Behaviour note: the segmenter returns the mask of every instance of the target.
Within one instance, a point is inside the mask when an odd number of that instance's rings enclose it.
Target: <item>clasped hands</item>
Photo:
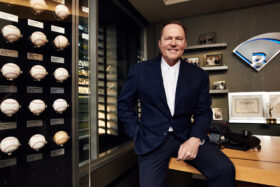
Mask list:
[[[177,156],[176,160],[183,160],[181,161],[188,160],[192,160],[196,158],[198,151],[198,149],[201,143],[201,141],[200,139],[195,137],[192,137],[190,138],[182,144],[180,146],[178,153],[178,158]]]

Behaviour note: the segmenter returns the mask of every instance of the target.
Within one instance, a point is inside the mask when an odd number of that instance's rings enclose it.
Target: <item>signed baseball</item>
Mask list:
[[[20,145],[19,141],[16,137],[10,136],[5,138],[1,141],[0,146],[1,151],[9,155],[13,154],[11,153],[17,150]]]
[[[53,106],[54,110],[58,113],[62,113],[67,109],[68,105],[68,102],[67,104],[66,100],[59,98],[61,99],[56,99],[53,104]]]
[[[45,138],[42,134],[36,134],[32,136],[29,140],[29,144],[31,148],[37,151],[42,148],[44,147],[47,142]]]
[[[57,68],[54,73],[54,75],[55,79],[59,82],[63,82],[64,81],[69,77],[69,73],[68,72],[65,68]]]
[[[2,34],[5,39],[9,42],[13,42],[16,41],[22,37],[20,36],[22,36],[20,31],[16,26],[12,25],[7,25],[3,27],[2,30]]]
[[[39,65],[36,65],[32,67],[30,71],[30,75],[37,81],[39,81],[45,78],[47,74],[47,72],[45,68],[43,66]]]
[[[13,80],[15,79],[20,75],[21,71],[19,66],[13,63],[7,63],[5,64],[4,64],[1,70],[3,76],[8,80]]]
[[[3,101],[2,102],[0,106],[1,110],[4,114],[8,116],[12,116],[14,114],[18,111],[20,106],[18,102],[14,99],[6,99]]]
[[[53,43],[54,41],[54,44],[57,49],[62,50],[68,46],[69,44],[68,40],[65,36],[61,35],[59,35],[54,39]]]
[[[60,131],[56,132],[53,138],[53,139],[56,144],[61,146],[67,142],[69,138],[68,134],[64,131]]]
[[[66,19],[64,18],[68,17],[69,13],[69,9],[67,8],[68,7],[62,4],[60,4],[56,6],[55,9],[55,15],[61,20]]]
[[[46,35],[42,32],[38,31],[36,31],[32,33],[30,37],[31,42],[32,42],[35,47],[41,47],[45,45],[48,41]]]
[[[46,107],[45,102],[39,99],[34,99],[36,100],[31,101],[28,108],[29,108],[29,109],[33,114],[38,115],[42,113],[45,109]]]
[[[32,9],[33,9],[35,13],[40,13],[44,11],[47,7],[46,2],[43,0],[30,0],[30,5]]]

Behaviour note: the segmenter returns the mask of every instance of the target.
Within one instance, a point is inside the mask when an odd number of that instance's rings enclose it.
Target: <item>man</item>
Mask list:
[[[135,151],[138,156],[140,183],[140,187],[159,187],[164,186],[170,157],[176,155],[178,160],[183,160],[195,167],[208,179],[208,186],[219,187],[217,186],[229,187],[234,185],[235,170],[231,161],[219,150],[217,146],[205,141],[205,140],[212,117],[211,104],[211,98],[209,94],[209,79],[208,74],[199,68],[181,60],[181,58],[187,45],[185,28],[182,24],[176,21],[171,21],[163,26],[161,33],[161,37],[158,43],[161,53],[161,57],[136,64],[131,67],[126,81],[120,94],[118,101],[118,113],[120,121],[124,124],[127,134],[134,139],[135,145]],[[138,119],[135,107],[139,99],[141,106],[141,117]],[[190,123],[192,114],[194,119],[194,123]]]

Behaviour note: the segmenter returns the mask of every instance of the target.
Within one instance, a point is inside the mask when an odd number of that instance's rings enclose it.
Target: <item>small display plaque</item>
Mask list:
[[[0,11],[0,18],[3,19],[10,21],[17,22],[18,22],[18,16],[11,14]]]
[[[15,86],[4,86],[0,85],[0,93],[17,93],[17,87]]]
[[[54,119],[50,119],[50,125],[63,125],[64,123],[64,118],[56,118]]]
[[[41,54],[31,53],[27,53],[27,59],[32,60],[44,61],[43,60],[43,55]]]
[[[52,150],[51,153],[51,157],[53,157],[60,156],[65,154],[65,150],[63,147],[62,149]]]
[[[12,159],[0,160],[0,168],[2,168],[16,165],[17,163],[17,159],[15,158],[10,158]]]
[[[44,26],[43,22],[36,21],[31,19],[28,19],[28,25],[31,26],[43,29],[44,27]]]
[[[63,34],[65,34],[65,28],[56,26],[55,25],[51,25],[51,31]]]
[[[2,49],[0,47],[0,56],[4,56],[17,58],[18,56],[18,51],[14,50]]]
[[[30,154],[26,156],[26,160],[27,162],[31,162],[39,160],[42,160],[43,158],[43,154],[42,153],[38,153],[36,154]]]
[[[50,93],[55,94],[64,94],[64,88],[56,87],[51,87],[50,89]]]
[[[32,127],[38,127],[43,126],[43,121],[41,120],[27,120],[26,123],[27,128]]]
[[[62,63],[64,63],[64,58],[62,57],[51,56],[51,62]]]
[[[41,87],[39,87],[27,86],[27,93],[43,93],[43,88]]]
[[[15,128],[17,128],[17,123],[15,122],[3,122],[1,123],[0,124],[0,130],[17,129]]]

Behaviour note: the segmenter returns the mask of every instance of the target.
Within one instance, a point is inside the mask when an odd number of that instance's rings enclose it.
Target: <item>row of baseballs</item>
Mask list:
[[[47,9],[48,6],[47,5],[45,1],[43,0],[30,0],[30,5],[33,10],[36,14],[38,14],[42,12]],[[55,7],[54,12],[57,18],[61,20],[65,19],[70,13],[68,8],[66,8],[68,7],[62,4],[60,4]]]
[[[12,25],[7,25],[3,27],[1,31],[3,36],[7,41],[8,42],[12,43],[20,39],[22,36],[21,32],[16,26]],[[30,36],[30,40],[34,46],[39,48],[40,47],[44,46],[48,41],[48,40],[46,36],[43,32],[38,31],[34,31]],[[61,35],[57,35],[53,41],[54,46],[59,50],[62,50],[66,48],[69,44],[68,40],[65,36]]]
[[[3,101],[2,102],[0,106],[0,109],[5,115],[10,116],[14,115],[18,110],[19,110],[20,106],[17,100],[8,98],[10,99],[6,99]],[[37,99],[35,99],[31,101],[28,107],[30,111],[31,112],[35,115],[40,115],[47,107],[47,106],[43,100]],[[60,114],[62,114],[69,106],[66,100],[59,98],[54,101],[52,106],[55,111]]]
[[[19,77],[19,76],[22,72],[20,68],[17,64],[13,63],[5,63],[1,69],[2,74],[6,79],[11,81]],[[34,65],[30,70],[29,72],[31,76],[35,81],[39,81],[45,78],[48,73],[44,67],[40,65]],[[68,72],[65,68],[57,68],[54,72],[53,74],[55,79],[59,82],[63,82],[70,76]]]
[[[1,151],[9,155],[11,154],[19,148],[20,144],[19,140],[15,137],[11,136],[9,136],[5,138],[0,142],[0,147]],[[30,138],[28,143],[29,145],[32,149],[37,151],[42,148],[47,144],[46,138],[41,134],[35,134]],[[62,146],[67,142],[70,137],[69,136],[66,131],[57,131],[53,137],[53,140],[57,145]]]

